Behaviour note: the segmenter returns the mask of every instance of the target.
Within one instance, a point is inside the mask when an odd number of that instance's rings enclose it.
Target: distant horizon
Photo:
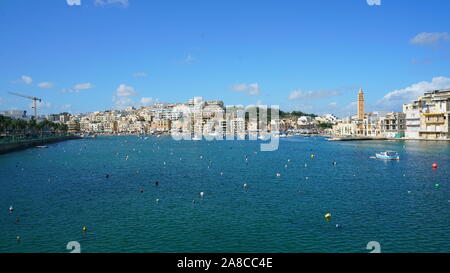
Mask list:
[[[0,30],[4,37],[0,53],[0,109],[8,110],[21,109],[32,111],[30,101],[6,93],[14,92],[43,98],[39,112],[43,114],[66,112],[85,113],[130,106],[145,106],[157,101],[184,101],[196,94],[205,98],[219,99],[231,105],[271,104],[280,106],[283,111],[300,111],[319,115],[330,113],[340,116],[352,116],[356,111],[356,95],[360,87],[366,93],[366,111],[401,111],[401,106],[428,90],[450,88],[450,21],[446,19],[450,3],[437,0],[425,1],[408,1],[407,7],[400,1],[323,1],[284,1],[282,5],[274,0],[255,3],[238,1],[157,2],[140,0],[102,1],[89,0],[27,1],[28,0],[1,1]]]

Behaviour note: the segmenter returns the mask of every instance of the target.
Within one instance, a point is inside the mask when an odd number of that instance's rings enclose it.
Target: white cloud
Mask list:
[[[76,84],[73,88],[69,89],[63,89],[62,88],[61,93],[77,93],[81,91],[81,90],[85,90],[92,89],[94,86],[90,83],[78,83],[80,84]]]
[[[38,87],[43,88],[51,88],[55,85],[51,82],[42,82],[38,84]]]
[[[80,6],[81,4],[81,0],[66,0],[67,4],[70,6],[75,6],[73,5]]]
[[[188,55],[184,60],[183,62],[186,63],[193,63],[191,62],[195,61],[195,59],[192,55],[188,54]]]
[[[116,90],[116,96],[121,97],[133,96],[137,95],[137,93],[133,87],[125,85],[126,84],[121,84]]]
[[[95,0],[95,5],[100,6],[104,6],[114,4],[119,4],[123,6],[123,7],[127,7],[129,5],[129,1],[127,0]]]
[[[49,102],[45,101],[41,100],[43,101],[37,101],[37,104],[36,102],[38,112],[39,114],[39,111],[43,109],[47,109],[52,107],[52,104]],[[31,103],[28,105],[30,109],[33,109],[34,105],[34,103]]]
[[[329,106],[333,107],[337,106],[337,102],[331,102],[330,101]]]
[[[134,100],[128,97],[119,97],[113,96],[113,100],[112,100],[117,108],[122,108],[130,106],[134,106],[135,104]]]
[[[74,87],[74,89],[80,91],[78,90],[83,90],[92,89],[93,87],[94,86],[90,83],[79,83],[81,84],[76,84]]]
[[[65,104],[63,105],[62,105],[58,108],[62,111],[69,110],[70,109],[72,105],[70,104]]]
[[[131,75],[134,77],[148,77],[148,74],[144,72],[138,72]]]
[[[381,0],[367,0],[367,4],[371,6],[376,5],[378,6],[381,5]]]
[[[259,83],[253,83],[251,84],[237,84],[230,87],[230,90],[238,92],[242,92],[252,96],[255,96],[260,95]]]
[[[450,34],[446,32],[439,32],[441,33],[436,32],[432,33],[422,32],[410,40],[410,43],[417,45],[424,46],[430,45],[431,46],[437,45],[442,42],[445,41],[449,41],[450,39]]]
[[[140,104],[143,106],[149,106],[153,104],[154,104],[155,100],[153,98],[149,97],[142,97],[140,101]]]
[[[391,108],[397,108],[397,111],[404,104],[410,103],[412,101],[423,95],[427,91],[450,88],[450,78],[444,77],[434,77],[430,82],[424,81],[413,84],[405,88],[392,91],[387,94],[376,104],[390,109],[388,110],[396,110]]]
[[[114,96],[113,97],[113,102],[117,108],[123,108],[129,106],[136,106],[137,104],[134,100],[129,97],[134,96],[138,95],[136,91],[132,86],[128,86],[124,84],[120,84],[118,88],[117,88]],[[146,99],[145,97],[144,102],[148,102],[147,97]]]
[[[341,95],[341,92],[340,92],[336,90],[327,90],[311,91],[307,91],[295,90],[290,93],[290,94],[288,98],[290,100],[312,100],[326,98]]]
[[[25,84],[30,84],[34,81],[33,80],[31,77],[24,75],[23,75],[19,81],[20,82],[27,83]]]

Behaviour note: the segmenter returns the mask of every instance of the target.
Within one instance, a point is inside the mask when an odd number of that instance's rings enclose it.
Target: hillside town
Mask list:
[[[450,139],[449,117],[450,113],[450,89],[429,91],[411,103],[403,105],[403,112],[387,112],[383,111],[365,112],[364,92],[361,88],[357,95],[357,115],[339,118],[332,114],[328,114],[321,116],[299,112],[287,112],[279,111],[279,119],[271,115],[271,110],[258,106],[244,108],[225,106],[223,101],[216,100],[212,101],[205,100],[201,97],[195,97],[184,103],[156,103],[152,106],[135,108],[130,106],[122,110],[111,110],[80,114],[72,114],[68,113],[52,114],[37,118],[38,121],[44,119],[57,124],[66,125],[69,134],[93,135],[102,134],[108,135],[125,134],[164,134],[190,132],[200,135],[211,134],[248,134],[275,131],[280,131],[283,136],[302,135],[318,135],[349,137],[373,137],[401,139]],[[32,118],[24,111],[12,110],[10,111],[0,111],[0,115],[16,119],[28,120]]]
[[[378,111],[365,113],[364,108],[364,93],[361,88],[358,94],[357,109],[357,115],[343,118],[338,121],[333,125],[332,134],[338,136],[351,136],[374,137],[392,138],[417,139],[450,140],[450,128],[449,124],[450,110],[450,89],[428,91],[412,102],[408,104],[403,104],[403,112],[386,112]]]

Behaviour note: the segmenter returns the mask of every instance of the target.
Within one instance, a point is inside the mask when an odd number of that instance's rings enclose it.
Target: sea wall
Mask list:
[[[80,137],[78,136],[62,136],[58,137],[52,137],[39,139],[25,140],[16,142],[6,143],[0,143],[0,154],[3,154],[28,148],[51,143],[63,141],[73,139],[80,139]]]

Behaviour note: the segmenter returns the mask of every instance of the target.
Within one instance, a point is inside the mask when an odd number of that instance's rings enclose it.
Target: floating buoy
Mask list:
[[[306,162],[304,166],[305,166],[306,169],[307,165]]]
[[[203,198],[204,194],[204,192],[200,192],[200,197]]]
[[[288,163],[289,162],[292,160],[288,159]]]
[[[106,178],[108,179],[109,178],[109,174],[106,174]]]
[[[310,157],[313,158],[316,156],[313,154],[311,154]]]
[[[285,167],[286,168],[289,166],[286,164]]]
[[[85,226],[84,225],[82,229],[84,233],[85,232],[87,231],[87,227]]]
[[[440,185],[441,184],[435,184],[435,186],[437,189]]]
[[[142,193],[145,191],[142,189],[139,191]]]
[[[335,162],[331,163],[334,165],[337,165],[337,163]]]
[[[279,173],[277,173],[276,176],[279,177],[282,175]]]
[[[339,229],[341,228],[341,225],[337,224],[336,223],[336,228]]]
[[[159,181],[156,181],[155,184],[155,186],[158,186],[159,185]]]
[[[223,172],[221,172],[220,175],[223,176]]]
[[[16,236],[16,240],[19,241],[21,240],[20,236]]]
[[[248,187],[248,185],[246,183],[243,185],[244,189],[247,189]]]
[[[14,210],[13,206],[11,205],[9,209],[10,212],[13,212]]]
[[[438,164],[437,163],[433,163],[432,166],[433,169],[437,169],[438,168]]]
[[[325,219],[328,221],[329,221],[332,215],[330,214],[332,213],[328,213],[324,215]]]
[[[159,203],[160,200],[158,199],[154,200],[157,202],[155,203]]]

